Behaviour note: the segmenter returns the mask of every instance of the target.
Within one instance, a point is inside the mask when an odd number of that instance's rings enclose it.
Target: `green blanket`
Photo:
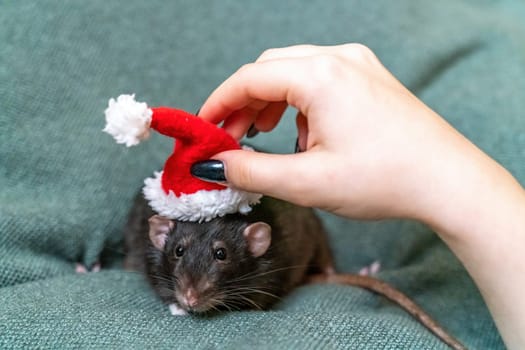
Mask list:
[[[302,43],[331,44],[360,41],[373,49],[387,67],[410,89],[525,183],[525,43],[525,5],[518,0],[370,1],[170,1],[3,1],[0,8],[0,349],[13,348],[248,349],[446,349],[444,345],[397,306],[363,289],[333,285],[301,286],[268,312],[231,312],[207,318],[172,317],[140,275],[122,270],[122,228],[133,197],[143,180],[161,167],[173,144],[157,136],[132,149],[126,149],[101,132],[108,99],[123,93],[136,93],[140,100],[196,111],[210,92],[243,63],[253,60],[266,48]],[[383,265],[379,276],[407,293],[471,349],[500,349],[504,347],[480,294],[460,263],[440,240],[423,225],[408,221],[356,222],[323,214],[340,271],[354,271],[378,259]],[[276,152],[292,152],[296,135],[291,110],[275,133],[257,136],[255,145]],[[102,272],[75,275],[75,262],[91,265],[100,259]]]

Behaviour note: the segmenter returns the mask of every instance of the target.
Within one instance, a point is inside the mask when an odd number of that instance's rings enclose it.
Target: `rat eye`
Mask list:
[[[225,260],[227,256],[226,251],[227,250],[223,248],[219,248],[215,250],[214,255],[215,259],[220,260]]]
[[[177,258],[179,258],[183,256],[184,252],[184,248],[180,245],[178,245],[175,249],[175,254]]]

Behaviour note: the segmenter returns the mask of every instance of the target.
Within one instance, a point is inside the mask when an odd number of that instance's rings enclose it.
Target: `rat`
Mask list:
[[[311,208],[300,207],[274,198],[266,197],[247,214],[229,214],[202,223],[171,220],[156,214],[149,206],[141,194],[136,197],[125,230],[125,268],[143,273],[158,296],[167,304],[173,315],[199,314],[213,311],[251,309],[266,310],[297,286],[307,283],[333,283],[344,284],[368,289],[396,303],[453,349],[467,349],[459,341],[449,334],[419,306],[403,293],[385,282],[371,276],[365,275],[336,273],[327,235],[320,219]]]

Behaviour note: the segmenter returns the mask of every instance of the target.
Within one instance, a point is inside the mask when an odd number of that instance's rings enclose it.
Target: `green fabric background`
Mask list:
[[[256,58],[264,49],[300,43],[331,44],[359,41],[371,47],[385,64],[408,87],[488,153],[507,167],[523,184],[525,180],[525,23],[525,5],[518,0],[368,1],[118,1],[5,1],[0,7],[0,348],[56,348],[321,349],[445,349],[443,344],[393,304],[366,291],[346,286],[307,286],[299,288],[271,311],[225,313],[212,318],[173,318],[139,275],[122,271],[122,227],[133,196],[145,178],[161,167],[173,144],[157,136],[135,148],[126,149],[101,132],[108,98],[134,91],[140,100],[196,111],[209,93],[239,66]],[[500,349],[504,347],[476,287],[451,252],[424,225],[403,221],[364,223],[323,215],[329,228],[339,270],[353,272],[377,259],[384,264],[380,277],[407,293],[472,349]],[[276,133],[257,136],[255,144],[275,152],[292,152],[295,140],[293,111],[289,111]],[[92,265],[100,255],[104,266],[99,274],[75,275],[74,262]]]

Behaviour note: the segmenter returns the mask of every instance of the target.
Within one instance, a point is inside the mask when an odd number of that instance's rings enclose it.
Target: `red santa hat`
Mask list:
[[[190,168],[196,162],[210,159],[214,155],[223,151],[240,149],[239,143],[222,129],[213,124],[182,110],[166,107],[148,108],[147,104],[135,101],[134,95],[122,95],[115,99],[109,99],[109,107],[105,110],[106,126],[103,130],[113,136],[117,143],[122,143],[129,147],[135,145],[149,137],[150,128],[166,136],[176,138],[174,152],[168,157],[162,172],[155,172],[154,177],[146,179],[143,192],[153,210],[168,218],[184,221],[208,221],[216,217],[238,212],[244,214],[251,212],[251,205],[258,203],[262,195],[233,189],[221,184],[205,182],[191,175]]]

